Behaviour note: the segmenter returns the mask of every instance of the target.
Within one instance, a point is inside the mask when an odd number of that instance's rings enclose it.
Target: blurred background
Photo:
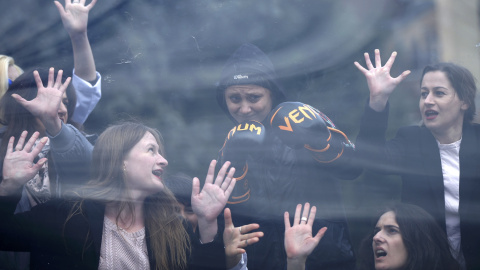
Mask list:
[[[290,100],[305,102],[319,109],[329,116],[339,128],[355,141],[360,118],[368,96],[368,90],[365,79],[352,63],[357,60],[364,66],[364,51],[372,54],[375,48],[380,49],[384,62],[393,51],[399,52],[391,74],[395,77],[408,68],[413,72],[392,94],[388,136],[393,137],[398,127],[419,123],[420,116],[418,112],[419,80],[423,67],[427,64],[442,61],[450,61],[467,67],[476,77],[480,78],[480,6],[478,0],[267,0],[260,1],[247,0],[99,0],[90,13],[88,33],[98,69],[102,76],[102,99],[85,124],[87,132],[100,133],[110,124],[122,119],[137,118],[161,131],[165,140],[170,172],[182,172],[203,178],[210,160],[215,159],[227,133],[233,124],[218,107],[215,97],[215,88],[224,62],[242,43],[251,42],[268,54],[276,68]],[[73,62],[71,44],[53,1],[38,0],[34,1],[2,0],[0,4],[0,53],[12,56],[18,65],[26,69],[36,66],[62,68],[71,73]],[[354,245],[365,235],[372,209],[391,200],[398,200],[401,183],[398,178],[365,173],[355,181],[342,181],[343,195]]]

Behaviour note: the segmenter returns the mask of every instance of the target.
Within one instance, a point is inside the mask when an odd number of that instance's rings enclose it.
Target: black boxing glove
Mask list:
[[[219,158],[222,164],[227,161],[231,161],[231,166],[235,167],[236,171],[234,177],[237,182],[230,198],[227,203],[232,204],[240,203],[248,200],[250,196],[250,190],[247,177],[248,167],[247,159],[249,155],[258,152],[265,139],[265,127],[260,122],[254,121],[250,121],[240,124],[231,129],[227,135],[223,146],[219,153]]]
[[[332,121],[323,113],[309,105],[299,102],[285,102],[278,105],[272,112],[268,118],[273,133],[277,135],[287,146],[298,149],[302,147],[309,151],[313,158],[320,163],[330,163],[341,157],[344,152],[345,148],[354,148],[354,144],[350,142],[345,134],[336,128]]]
[[[306,145],[314,149],[324,149],[328,144],[328,140],[331,134],[325,122],[316,109],[315,109],[309,105],[299,102],[285,102],[280,104],[273,110],[268,119],[273,132],[276,135],[287,145],[297,149],[305,146]]]

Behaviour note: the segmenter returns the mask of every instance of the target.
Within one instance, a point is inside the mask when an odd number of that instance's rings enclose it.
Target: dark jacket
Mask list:
[[[30,211],[14,215],[13,212],[19,197],[0,197],[0,215],[2,219],[0,226],[0,250],[31,251],[31,269],[98,269],[102,237],[105,208],[103,204],[93,201],[86,200],[81,210],[67,221],[75,201],[61,200],[52,200],[35,207]],[[192,244],[192,250],[189,260],[189,269],[225,269],[225,256],[223,244],[217,241],[202,245],[188,226],[187,228]],[[146,237],[148,253],[151,254],[151,249],[148,229],[145,237]],[[151,269],[155,269],[154,256],[149,256]]]
[[[437,143],[431,132],[424,126],[412,126],[400,128],[395,138],[387,142],[385,136],[388,119],[388,108],[383,112],[375,112],[367,105],[362,119],[360,131],[357,137],[356,145],[360,160],[363,160],[365,167],[381,173],[401,175],[402,179],[402,201],[420,206],[433,216],[444,231],[446,231],[444,188],[440,154]],[[459,209],[461,234],[461,246],[466,262],[467,269],[480,269],[480,145],[480,125],[464,123],[459,155],[460,171]]]
[[[247,158],[248,172],[246,176],[246,183],[239,183],[243,185],[248,183],[249,199],[240,203],[226,205],[231,209],[233,220],[236,226],[252,223],[258,223],[264,235],[259,242],[246,248],[248,256],[248,269],[283,269],[286,264],[286,255],[284,249],[284,225],[283,214],[287,210],[293,220],[296,205],[308,202],[317,208],[316,218],[313,227],[313,232],[317,232],[320,228],[327,226],[328,230],[320,243],[307,260],[307,269],[353,269],[354,261],[354,255],[351,243],[339,184],[336,176],[341,175],[352,168],[334,168],[317,163],[306,149],[293,149],[285,145],[277,136],[267,136],[265,144]],[[351,153],[344,153],[346,158]]]

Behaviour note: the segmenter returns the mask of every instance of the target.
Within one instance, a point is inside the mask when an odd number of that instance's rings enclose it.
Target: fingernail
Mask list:
[[[42,142],[40,143],[46,143],[48,139],[47,137],[43,137],[40,141]]]

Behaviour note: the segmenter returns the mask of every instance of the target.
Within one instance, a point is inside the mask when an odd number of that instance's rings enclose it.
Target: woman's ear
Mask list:
[[[468,104],[464,102],[463,103],[461,107],[461,109],[465,111],[469,109],[469,104]]]

